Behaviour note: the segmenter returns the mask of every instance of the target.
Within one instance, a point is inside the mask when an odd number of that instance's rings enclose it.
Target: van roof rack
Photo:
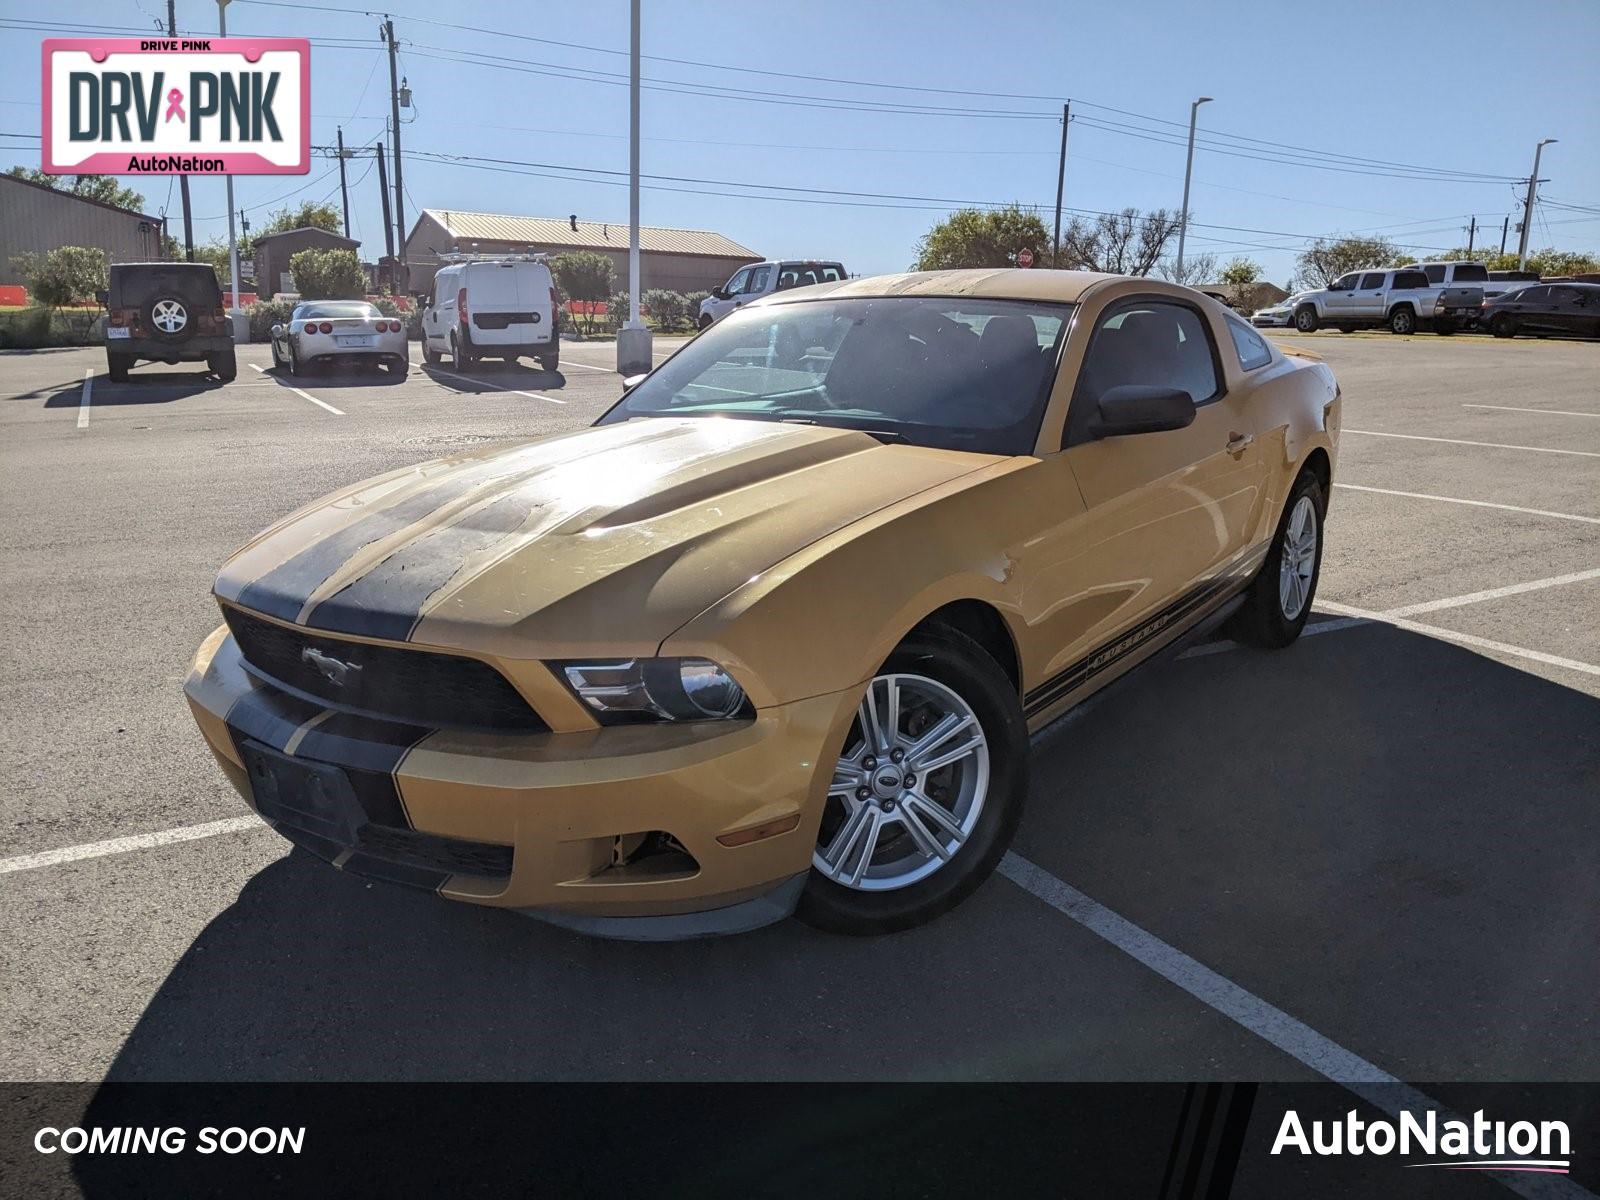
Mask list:
[[[520,252],[450,252],[436,255],[441,264],[450,265],[480,261],[525,261],[547,263],[549,258],[548,253]]]

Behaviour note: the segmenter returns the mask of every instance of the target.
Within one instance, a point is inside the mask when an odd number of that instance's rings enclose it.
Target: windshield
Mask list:
[[[345,301],[343,302],[322,302],[302,304],[296,307],[292,315],[292,320],[335,318],[354,318],[373,319],[382,315],[375,306],[365,302]]]
[[[643,417],[733,417],[861,429],[888,440],[941,448],[1008,454],[1031,454],[1072,305],[965,298],[892,297],[817,301],[746,308],[707,330],[651,375],[599,421],[603,424]]]

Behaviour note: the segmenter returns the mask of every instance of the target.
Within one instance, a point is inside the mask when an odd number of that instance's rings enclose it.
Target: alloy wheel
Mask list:
[[[162,299],[155,302],[151,310],[151,323],[162,332],[170,336],[181,332],[187,324],[188,316],[186,309],[180,302],[174,299]]]
[[[846,739],[846,751],[836,762],[813,864],[818,872],[842,886],[861,891],[886,891],[910,886],[940,869],[963,847],[976,825],[988,794],[989,744],[973,708],[950,687],[924,676],[896,672],[873,678]]]
[[[1318,538],[1316,505],[1310,495],[1302,495],[1296,503],[1286,526],[1280,558],[1279,601],[1283,616],[1291,622],[1299,617],[1309,598],[1316,565]]]

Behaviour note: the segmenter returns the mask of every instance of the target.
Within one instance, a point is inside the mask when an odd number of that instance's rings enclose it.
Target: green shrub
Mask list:
[[[41,306],[32,307],[0,313],[0,349],[35,349],[55,344],[50,340],[51,324],[51,310]]]
[[[77,304],[96,304],[96,292],[108,288],[108,262],[106,252],[98,247],[62,246],[42,254],[32,253],[18,256],[12,261],[23,275],[28,292],[38,303],[53,308]]]
[[[303,299],[362,299],[366,293],[367,279],[356,255],[352,250],[308,248],[293,255],[290,260],[290,269],[296,290]]]
[[[604,326],[606,330],[613,333],[621,328],[628,319],[630,304],[630,297],[626,291],[613,294],[607,300],[607,313],[604,319]]]
[[[698,326],[701,303],[709,297],[710,293],[706,291],[696,291],[687,294],[684,298],[687,310],[687,318],[692,328]]]
[[[280,299],[257,302],[246,307],[245,311],[249,328],[249,337],[252,342],[266,342],[270,340],[270,331],[273,324],[287,323],[296,301]]]
[[[669,332],[682,328],[688,323],[688,313],[685,297],[680,293],[664,289],[650,289],[643,294],[643,305],[648,311],[651,324],[660,331]]]

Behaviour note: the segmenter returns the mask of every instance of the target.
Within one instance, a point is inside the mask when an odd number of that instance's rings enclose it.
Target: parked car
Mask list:
[[[1264,308],[1257,310],[1250,318],[1252,325],[1259,327],[1287,327],[1293,323],[1295,305],[1304,293],[1297,293]]]
[[[1405,270],[1421,270],[1425,275],[1430,286],[1450,288],[1455,287],[1475,288],[1482,292],[1485,300],[1515,289],[1522,285],[1514,281],[1494,278],[1498,273],[1491,273],[1483,263],[1467,261],[1408,263]]]
[[[214,269],[208,264],[171,262],[115,263],[109,269],[108,288],[97,297],[107,310],[105,329],[108,376],[114,383],[128,380],[130,368],[142,360],[168,363],[203,362],[224,383],[236,378],[237,368],[232,326],[223,305],[221,289]]]
[[[271,352],[274,368],[285,369],[292,375],[305,374],[337,364],[384,368],[393,373],[406,374],[409,367],[409,350],[403,321],[386,317],[370,302],[358,300],[303,301],[292,308],[289,322],[271,326]]]
[[[1349,272],[1325,289],[1304,293],[1295,300],[1294,325],[1302,333],[1312,332],[1325,325],[1346,332],[1359,328],[1386,326],[1398,334],[1411,334],[1424,327],[1439,333],[1451,333],[1476,321],[1483,295],[1479,288],[1430,286],[1423,270],[1402,268]]]
[[[697,322],[699,328],[704,329],[745,304],[777,292],[816,284],[838,282],[848,277],[839,262],[807,260],[784,260],[758,263],[741,269],[701,302]]]
[[[1141,662],[1231,617],[1238,637],[1279,648],[1301,634],[1315,596],[1340,420],[1340,388],[1320,359],[1272,346],[1244,321],[1190,289],[1151,279],[1064,272],[983,270],[884,276],[783,292],[719,322],[634,385],[591,429],[446,458],[349,487],[275,525],[224,563],[214,587],[226,623],[202,644],[184,687],[200,728],[228,779],[279,833],[344,869],[619,937],[662,938],[739,931],[798,913],[818,927],[858,934],[903,929],[949,910],[994,870],[1015,830],[1027,790],[1029,737]]]
[[[1496,337],[1513,337],[1522,332],[1563,333],[1600,337],[1600,284],[1582,283],[1558,283],[1523,287],[1511,293],[1496,297],[1484,307],[1483,322]]]
[[[458,370],[470,367],[480,358],[497,358],[513,363],[520,357],[535,357],[543,370],[554,371],[560,366],[559,309],[553,276],[543,255],[513,255],[477,258],[448,264],[437,272],[424,306],[420,332],[425,362],[437,365],[447,353]]]

